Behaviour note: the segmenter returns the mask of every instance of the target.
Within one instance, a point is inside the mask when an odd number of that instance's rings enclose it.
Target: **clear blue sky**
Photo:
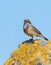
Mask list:
[[[33,25],[37,27],[42,33],[43,34],[49,39],[51,39],[51,0],[0,0],[0,65],[4,65],[3,64],[8,57],[9,57],[13,50],[16,50],[14,49],[18,48],[18,46],[21,42],[27,40],[25,39],[29,39],[29,37],[25,35],[23,31],[23,26],[22,28],[23,24],[23,20],[26,19],[30,19]]]

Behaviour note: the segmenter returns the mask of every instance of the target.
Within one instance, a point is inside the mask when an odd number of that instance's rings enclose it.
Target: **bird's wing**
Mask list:
[[[39,34],[41,34],[41,33],[36,27],[32,25],[33,30]]]

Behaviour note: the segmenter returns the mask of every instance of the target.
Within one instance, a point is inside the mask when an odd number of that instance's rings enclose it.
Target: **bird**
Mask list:
[[[47,41],[49,40],[38,30],[35,26],[33,26],[29,19],[25,19],[23,25],[23,30],[25,34],[31,37],[31,40],[33,40],[33,38],[40,37]]]

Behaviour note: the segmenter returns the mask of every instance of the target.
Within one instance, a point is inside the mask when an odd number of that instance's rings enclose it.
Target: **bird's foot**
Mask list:
[[[32,40],[34,39],[30,39],[28,40],[27,40],[21,43],[24,43],[22,44],[27,43],[34,43],[34,41],[39,40],[41,39]]]
[[[32,43],[35,41],[33,39],[29,39],[29,42]]]

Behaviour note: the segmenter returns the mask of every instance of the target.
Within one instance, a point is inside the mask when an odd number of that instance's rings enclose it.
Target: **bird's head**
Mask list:
[[[30,20],[26,19],[25,18],[24,23],[30,23],[31,24]]]

